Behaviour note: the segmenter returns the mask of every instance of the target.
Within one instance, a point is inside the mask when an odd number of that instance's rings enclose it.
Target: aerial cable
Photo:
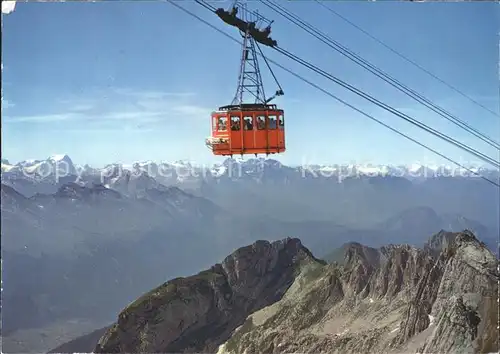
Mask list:
[[[371,115],[359,109],[310,81],[296,73],[292,70],[285,67],[270,58],[267,58],[268,61],[313,87],[321,91],[341,103],[394,132],[395,133],[411,141],[443,158],[459,167],[460,167],[494,185],[500,188],[500,184],[491,180],[477,172],[467,167],[426,145],[401,132],[387,124],[377,119]],[[165,0],[182,11],[197,19],[226,37],[241,45],[241,42],[192,12],[177,4],[172,0]]]
[[[209,10],[213,12],[217,11],[216,10],[216,8],[209,4],[204,1],[196,0],[194,0],[195,2]],[[236,4],[236,1],[234,1],[233,6]],[[168,0],[166,1],[170,2],[172,1]]]
[[[284,7],[269,0],[261,0],[262,3],[267,6],[299,27],[303,29],[330,47],[348,58],[352,61],[366,69],[408,96],[425,106],[449,121],[470,133],[500,151],[500,143],[499,143],[472,127],[465,122],[410,88],[380,69],[349,49],[304,21],[298,16],[292,13]]]
[[[385,110],[424,130],[454,145],[488,163],[500,169],[500,162],[452,138],[445,134],[438,131],[411,117],[380,101],[349,84],[306,61],[283,49],[278,47],[272,47],[277,51],[295,61],[319,74],[324,77],[334,82]]]
[[[385,81],[412,98],[421,103],[449,121],[467,131],[500,151],[500,144],[494,140],[470,126],[465,122],[435,104],[431,101],[381,70],[358,55],[318,30],[311,25],[301,20],[298,16],[293,14],[285,8],[271,1],[266,1],[272,4],[272,6],[264,2],[263,3],[279,14],[286,18],[296,25],[305,30],[335,50],[339,52]],[[303,25],[298,24],[289,17],[291,17],[298,21]],[[278,10],[272,7],[275,6],[280,9]],[[311,33],[310,29],[316,33]],[[318,34],[324,38],[319,38]],[[282,12],[286,12],[285,16]],[[325,38],[329,43],[325,42]],[[304,26],[309,27],[304,29]]]
[[[320,1],[314,0],[319,4],[325,8],[330,12],[371,38],[384,47],[427,74],[456,92],[473,103],[494,115],[500,118],[500,114],[490,109],[472,98],[460,90],[448,83],[420,65],[394,49],[359,26],[354,23],[331,8],[327,6]]]

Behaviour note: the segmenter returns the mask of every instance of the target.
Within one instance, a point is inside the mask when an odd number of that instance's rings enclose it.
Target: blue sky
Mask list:
[[[12,13],[3,16],[3,54],[2,157],[14,162],[32,158],[42,159],[56,153],[68,153],[76,163],[99,165],[114,162],[190,159],[201,163],[217,161],[203,143],[210,130],[209,114],[212,110],[231,101],[235,91],[239,66],[240,48],[237,44],[166,2],[108,2],[18,3]],[[491,109],[499,112],[498,69],[500,6],[494,3],[325,2],[331,7],[392,47]],[[274,101],[285,110],[288,151],[278,159],[286,163],[384,163],[443,162],[440,158],[371,121],[276,67],[275,72],[286,94]],[[391,75],[491,137],[500,139],[500,118],[477,106],[405,61],[312,1],[279,1],[284,6]],[[498,152],[385,83],[258,2],[250,2],[250,7],[273,19],[273,36],[282,47],[433,127],[498,158]],[[477,159],[413,127],[275,52],[264,49],[266,55],[383,121],[461,162],[476,163]],[[218,17],[193,2],[178,1],[184,6],[233,36],[238,36],[237,31],[221,22]],[[265,66],[261,63],[267,93],[272,93],[276,87]],[[228,2],[214,2],[216,6],[227,6]]]

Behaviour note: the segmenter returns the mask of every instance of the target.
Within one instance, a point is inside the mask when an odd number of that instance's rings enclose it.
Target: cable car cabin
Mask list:
[[[281,153],[285,151],[284,113],[273,104],[243,104],[241,105],[232,105],[220,107],[218,111],[213,112],[211,117],[212,123],[212,136],[206,139],[206,145],[212,150],[214,155],[221,155],[226,156],[250,154],[270,154]]]

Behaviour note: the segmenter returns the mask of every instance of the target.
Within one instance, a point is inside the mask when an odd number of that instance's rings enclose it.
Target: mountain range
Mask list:
[[[69,182],[90,186],[97,183],[131,196],[142,193],[147,189],[163,186],[176,186],[195,195],[208,198],[223,207],[244,215],[250,212],[290,220],[297,220],[298,214],[303,219],[331,220],[332,216],[339,224],[368,227],[408,208],[426,206],[433,208],[439,214],[459,214],[492,227],[498,226],[498,200],[494,191],[496,187],[479,178],[457,173],[453,176],[440,174],[425,178],[414,171],[428,169],[420,165],[399,168],[400,174],[365,174],[361,166],[350,166],[347,172],[327,166],[304,166],[292,167],[283,165],[276,160],[254,159],[243,161],[228,159],[218,165],[207,167],[180,161],[173,163],[156,163],[149,161],[128,165],[110,164],[100,169],[75,165],[68,155],[56,155],[44,160],[23,161],[15,165],[2,164],[2,183],[12,187],[29,198],[37,193],[55,194],[60,186]],[[481,173],[491,179],[499,179],[500,175],[498,171],[481,168]]]
[[[94,328],[110,323],[120,310],[144,292],[169,279],[194,273],[209,266],[241,246],[263,239],[271,241],[289,237],[298,238],[318,258],[328,257],[333,250],[348,242],[358,242],[370,247],[406,243],[422,248],[429,236],[441,230],[454,231],[471,230],[495,253],[497,245],[499,205],[495,187],[478,178],[439,176],[425,179],[405,178],[387,174],[374,176],[362,175],[338,179],[319,174],[303,173],[303,167],[290,167],[273,160],[254,159],[244,162],[229,159],[218,165],[206,169],[183,162],[172,164],[137,163],[131,166],[111,164],[102,169],[76,166],[67,155],[36,161],[27,161],[13,165],[2,159],[1,213],[3,260],[3,351],[45,351]],[[56,334],[33,335],[34,329],[49,328],[68,321],[95,322],[65,335]]]
[[[449,166],[429,165],[415,163],[408,165],[378,165],[334,164],[330,165],[308,164],[303,164],[299,166],[287,166],[275,160],[260,158],[245,160],[232,158],[210,166],[197,164],[187,161],[165,162],[144,161],[127,164],[112,163],[100,168],[95,168],[88,165],[79,165],[74,163],[68,155],[62,154],[51,156],[47,159],[22,161],[12,165],[8,160],[2,158],[1,171],[5,177],[22,174],[40,179],[71,176],[80,176],[99,175],[110,178],[109,173],[115,173],[128,171],[132,174],[139,174],[143,172],[163,182],[183,182],[187,179],[199,179],[229,177],[235,179],[247,177],[258,178],[272,170],[275,174],[279,169],[282,176],[292,177],[297,174],[304,178],[308,177],[341,180],[348,178],[366,176],[384,176],[403,177],[413,180],[419,180],[436,177],[464,177],[477,178],[476,172],[486,177],[499,178],[499,170],[480,166],[463,166],[466,168]]]

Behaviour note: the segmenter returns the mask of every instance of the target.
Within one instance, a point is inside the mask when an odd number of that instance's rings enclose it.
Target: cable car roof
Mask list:
[[[255,104],[248,104],[230,105],[222,106],[218,108],[218,111],[226,112],[227,111],[283,111],[280,109],[278,109],[276,104],[265,104],[257,103]]]

